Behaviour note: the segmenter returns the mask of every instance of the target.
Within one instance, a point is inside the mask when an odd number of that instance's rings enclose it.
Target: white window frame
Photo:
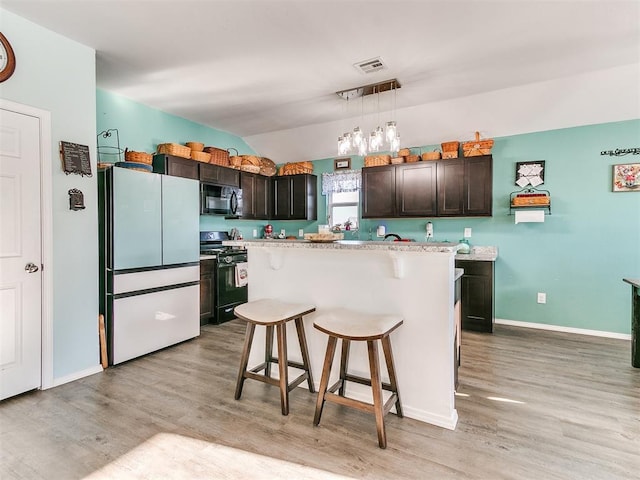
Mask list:
[[[330,192],[327,196],[327,223],[331,226],[333,226],[332,215],[334,206],[357,206],[357,212],[358,224],[355,228],[359,228],[360,220],[360,189],[355,191],[358,195],[358,200],[355,202],[335,202],[333,197],[335,192]]]

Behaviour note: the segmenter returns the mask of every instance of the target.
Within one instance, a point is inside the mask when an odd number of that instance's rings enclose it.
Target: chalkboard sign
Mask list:
[[[89,148],[88,146],[62,141],[60,143],[60,153],[63,165],[64,172],[67,174],[74,173],[84,176],[92,176],[90,163]]]

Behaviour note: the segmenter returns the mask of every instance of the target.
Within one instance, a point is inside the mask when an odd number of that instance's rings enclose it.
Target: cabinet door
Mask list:
[[[465,157],[465,182],[464,180],[465,191],[464,214],[475,216],[492,216],[492,156]]]
[[[290,176],[284,176],[282,177],[273,177],[273,219],[280,220],[289,219],[291,215],[291,203],[290,199],[291,191],[291,180]]]
[[[201,182],[220,185],[239,187],[240,183],[240,172],[237,170],[213,164],[209,164],[199,163],[199,178]]]
[[[269,219],[271,197],[269,188],[270,184],[270,178],[262,175],[256,175],[255,182],[254,196],[255,214],[255,219]]]
[[[200,263],[200,325],[207,324],[214,315],[213,311],[215,290],[213,280],[214,282],[214,276],[215,260],[202,260]]]
[[[162,264],[167,265],[199,261],[199,182],[195,180],[164,175],[162,179]]]
[[[255,190],[256,178],[255,174],[243,172],[241,176],[242,200],[242,218],[247,219],[255,219]]]
[[[198,166],[199,162],[189,159],[163,154],[156,154],[153,158],[153,171],[159,173],[198,180],[199,176],[198,171]]]
[[[423,217],[434,216],[437,214],[436,201],[436,163],[421,162],[417,163],[407,164],[396,167],[396,206],[398,216],[412,216]]]
[[[162,265],[162,248],[161,175],[114,167],[111,171],[113,176],[113,225],[113,268],[117,270]]]
[[[316,198],[317,184],[317,176],[309,174],[291,175],[290,212],[290,219],[301,220],[317,220],[317,202]]]
[[[463,215],[464,207],[464,192],[465,166],[464,159],[450,159],[437,162],[437,211],[439,216],[458,216]]]
[[[464,261],[456,260],[456,267],[465,269],[462,278],[461,291],[461,314],[462,320],[461,325],[463,330],[471,330],[492,333],[494,320],[494,263],[481,261]]]
[[[388,218],[396,215],[395,205],[396,201],[395,196],[395,166],[372,167],[366,167],[362,169],[362,218]]]

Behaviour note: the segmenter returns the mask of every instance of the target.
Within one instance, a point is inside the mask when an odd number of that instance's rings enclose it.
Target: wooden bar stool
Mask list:
[[[237,317],[247,321],[247,326],[245,339],[237,381],[235,395],[236,400],[240,399],[242,392],[244,381],[247,378],[278,386],[280,390],[282,415],[289,415],[289,392],[306,380],[311,393],[315,393],[310,365],[309,356],[302,317],[316,310],[314,306],[284,302],[272,299],[262,299],[243,304],[235,307],[234,312]],[[247,371],[248,362],[256,325],[265,325],[266,329],[265,362]],[[287,351],[286,323],[294,319],[302,356],[302,363],[288,360]],[[288,381],[288,366],[304,370],[302,374],[290,383]],[[274,325],[276,330],[278,357],[273,357],[272,352]],[[278,379],[271,377],[271,363],[278,363],[279,375]],[[263,369],[265,374],[259,374]]]
[[[315,317],[314,327],[329,336],[315,412],[314,425],[319,425],[325,401],[333,402],[375,414],[379,448],[386,448],[386,437],[384,417],[395,404],[397,416],[403,416],[389,334],[403,324],[402,317],[390,315],[378,315],[362,313],[344,309],[337,309]],[[349,374],[347,370],[350,345],[351,341],[367,341],[369,363],[371,378],[369,379]],[[347,380],[372,387],[373,395],[373,405],[357,400],[345,397],[345,384]],[[339,379],[335,384],[328,388],[329,379],[338,338],[342,339],[342,347]],[[381,340],[389,378],[389,384],[381,381],[377,340]],[[382,389],[392,392],[390,398],[383,404]]]

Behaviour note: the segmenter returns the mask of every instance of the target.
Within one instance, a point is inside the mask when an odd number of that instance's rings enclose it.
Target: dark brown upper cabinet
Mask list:
[[[169,175],[199,180],[198,161],[193,160],[166,154],[157,154],[153,156],[153,172]]]
[[[317,176],[310,174],[301,174],[299,175],[289,175],[272,177],[272,213],[271,218],[275,220],[317,220]]]
[[[454,216],[492,216],[492,156],[471,157],[362,168],[362,218],[388,218]]]
[[[395,206],[396,200],[395,195],[396,185],[395,181],[396,177],[396,168],[393,164],[388,166],[368,167],[362,169],[362,218],[379,218],[392,217],[396,215],[396,210]]]
[[[426,217],[437,215],[436,174],[436,165],[430,162],[418,162],[405,164],[396,167],[396,203],[397,215],[401,217]]]
[[[466,157],[462,158],[437,161],[437,168],[438,216],[492,216],[492,156],[487,156]]]
[[[236,187],[236,188],[240,186],[240,171],[238,170],[213,164],[203,163],[200,162],[199,169],[199,180],[203,183],[207,183],[217,185]]]
[[[242,219],[268,219],[269,217],[271,196],[270,191],[270,177],[247,172],[241,172],[242,204],[243,202]]]
[[[436,165],[431,162],[418,162],[406,164],[364,168],[362,179],[362,210],[363,218],[419,217],[435,216],[437,212],[436,205]]]

